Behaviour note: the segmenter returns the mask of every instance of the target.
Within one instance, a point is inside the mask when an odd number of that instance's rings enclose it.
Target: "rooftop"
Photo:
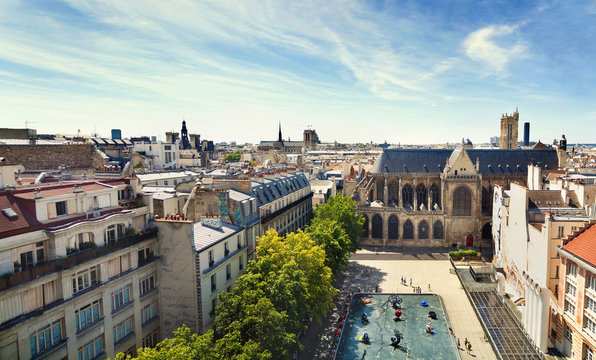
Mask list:
[[[200,252],[233,235],[243,230],[243,228],[220,220],[221,226],[219,229],[215,227],[205,225],[200,221],[193,224],[193,230],[192,237],[196,251]],[[219,220],[218,218],[213,220]]]
[[[596,266],[596,225],[593,223],[589,225],[582,231],[578,234],[573,236],[570,241],[569,239],[561,249],[573,255],[594,266]]]

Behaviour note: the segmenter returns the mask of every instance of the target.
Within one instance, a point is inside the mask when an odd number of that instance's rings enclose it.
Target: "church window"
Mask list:
[[[443,239],[443,225],[441,221],[436,221],[433,226],[433,239]]]
[[[418,226],[418,238],[421,239],[428,239],[429,237],[429,230],[428,223],[424,220],[420,222]]]
[[[388,199],[390,202],[392,201],[396,203],[398,203],[398,195],[399,197],[398,191],[399,193],[398,184],[395,182],[390,182],[388,186]]]
[[[419,210],[421,210],[422,206],[424,209],[427,209],[427,191],[426,187],[422,184],[419,184],[416,188],[417,208]]]
[[[388,238],[391,239],[398,239],[399,237],[399,220],[397,216],[395,215],[391,215],[388,220]]]
[[[403,235],[403,239],[413,239],[413,225],[411,221],[410,220],[406,220],[406,221],[404,224]]]
[[[369,220],[367,215],[363,215],[365,222],[364,220],[363,229],[364,231],[362,236],[364,237],[368,237],[369,235]]]
[[[485,187],[483,187],[482,190],[482,213],[485,214],[489,214],[491,211],[491,203],[492,197],[489,190]]]
[[[455,190],[453,197],[453,216],[471,216],[471,193],[469,189],[465,186],[461,186]]]
[[[377,199],[375,200],[384,201],[384,183],[382,182],[377,182]]]
[[[402,188],[402,192],[403,206],[406,208],[413,208],[413,191],[411,185],[407,184]]]
[[[372,219],[372,237],[375,238],[379,239],[383,238],[383,229],[382,231],[383,226],[383,222],[382,218],[379,214],[375,214]]]
[[[431,205],[432,209],[435,209],[435,204],[437,209],[441,209],[441,194],[438,187],[434,184],[432,184],[429,191],[431,199]]]

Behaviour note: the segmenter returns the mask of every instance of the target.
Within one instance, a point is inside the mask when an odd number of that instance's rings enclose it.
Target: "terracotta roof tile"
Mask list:
[[[590,224],[588,228],[570,240],[567,244],[563,246],[563,249],[572,254],[578,257],[591,264],[596,266],[596,224]]]

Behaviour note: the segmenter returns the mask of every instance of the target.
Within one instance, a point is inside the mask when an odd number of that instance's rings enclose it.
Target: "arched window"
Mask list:
[[[382,239],[383,237],[383,221],[381,215],[377,214],[375,214],[372,219],[372,236],[373,238]]]
[[[413,209],[413,191],[411,185],[407,184],[403,186],[402,191],[403,207],[407,209]]]
[[[395,215],[391,215],[388,220],[388,238],[391,239],[399,239],[399,220],[397,216]]]
[[[438,187],[433,183],[430,187],[429,192],[431,199],[431,205],[432,209],[435,209],[435,204],[437,209],[437,210],[441,208],[441,194]]]
[[[377,191],[377,196],[376,200],[378,200],[382,202],[384,201],[384,182],[382,181],[380,181],[376,183]]]
[[[363,215],[364,218],[363,231],[364,229],[363,234],[362,236],[367,238],[368,236],[369,238],[369,220],[367,215]]]
[[[413,225],[411,221],[410,220],[406,220],[406,221],[404,224],[403,235],[403,239],[413,239]]]
[[[491,213],[491,196],[490,192],[488,188],[483,187],[482,190],[482,213],[487,214]]]
[[[417,203],[416,201],[417,210],[423,210],[428,209],[427,198],[427,190],[425,186],[426,185],[420,184],[416,187],[416,195]]]
[[[443,239],[443,225],[441,221],[436,221],[433,226],[433,239]]]
[[[424,220],[420,222],[418,226],[418,239],[428,239],[429,237],[429,230],[428,223]]]
[[[122,224],[116,224],[108,226],[104,234],[104,243],[107,244],[113,242],[122,238],[124,234],[124,225]]]
[[[492,238],[492,227],[490,223],[486,223],[483,227],[482,229],[482,233],[481,235],[483,240],[488,240]]]
[[[459,186],[455,191],[453,195],[453,216],[471,216],[471,193],[469,189],[464,186]]]
[[[399,190],[397,182],[390,182],[388,185],[388,199],[390,202],[392,201],[396,203],[397,204],[399,200],[398,195],[399,197],[398,191],[399,193]]]

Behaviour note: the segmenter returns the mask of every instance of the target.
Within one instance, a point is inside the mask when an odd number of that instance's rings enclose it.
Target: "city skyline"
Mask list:
[[[281,120],[284,139],[301,140],[302,131],[312,124],[322,141],[412,143],[446,143],[468,138],[477,143],[498,135],[500,114],[513,112],[519,105],[520,123],[531,122],[531,140],[549,143],[564,132],[571,143],[596,142],[588,130],[596,120],[594,97],[596,51],[591,42],[596,32],[596,1],[523,4],[462,2],[447,5],[413,2],[249,2],[93,2],[74,0],[61,2],[43,1],[32,3],[13,1],[0,3],[0,47],[0,127],[24,127],[26,122],[41,133],[96,133],[107,137],[111,128],[121,128],[124,136],[155,135],[163,137],[165,131],[179,131],[183,116],[190,132],[215,141],[255,142],[276,139],[277,125]]]

